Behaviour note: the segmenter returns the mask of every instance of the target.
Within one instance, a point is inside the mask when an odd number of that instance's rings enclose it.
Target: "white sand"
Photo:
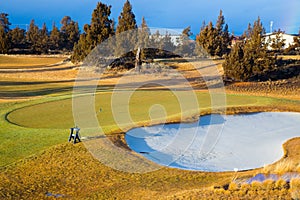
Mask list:
[[[239,170],[251,169],[261,167],[266,164],[270,164],[280,159],[283,155],[283,151],[282,144],[289,139],[300,136],[300,113],[290,113],[286,112],[278,113],[269,113],[259,113],[243,115],[230,115],[226,116],[220,115],[212,115],[201,117],[199,122],[188,124],[173,124],[133,129],[126,134],[126,140],[130,148],[157,163],[166,166],[184,169],[208,171],[232,171],[236,168]]]

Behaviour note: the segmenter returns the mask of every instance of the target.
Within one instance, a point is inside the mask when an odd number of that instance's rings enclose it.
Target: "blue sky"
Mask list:
[[[207,22],[211,21],[215,22],[221,8],[226,21],[229,25],[230,30],[236,34],[240,34],[246,29],[249,22],[251,23],[260,16],[268,33],[270,21],[274,21],[274,29],[280,28],[284,30],[288,33],[298,33],[300,26],[300,0],[291,0],[287,1],[281,0],[250,0],[245,1],[237,0],[215,0],[211,1],[203,0],[191,0],[187,1],[179,0],[131,0],[138,24],[140,24],[142,16],[145,16],[147,22],[150,27],[169,28],[184,28],[191,25],[193,34],[198,34],[201,25],[204,20]],[[85,24],[90,22],[91,14],[98,1],[96,0],[0,0],[0,12],[5,12],[9,14],[9,18],[12,24],[25,28],[25,24],[29,24],[31,19],[35,19],[36,23],[41,26],[43,22],[47,23],[48,28],[51,28],[53,22],[59,23],[63,16],[68,15],[74,20],[79,22],[80,28]],[[112,5],[112,13],[111,17],[117,20],[118,16],[122,9],[125,0],[102,0],[102,2],[107,4]]]

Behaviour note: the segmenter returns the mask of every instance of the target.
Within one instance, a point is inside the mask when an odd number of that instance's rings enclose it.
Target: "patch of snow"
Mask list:
[[[138,128],[130,130],[126,135],[126,140],[130,148],[156,163],[165,166],[191,170],[212,171],[225,171],[244,170],[256,168],[272,163],[280,159],[283,155],[283,151],[282,144],[289,139],[300,136],[300,113],[295,113],[283,112],[279,113],[275,112],[260,113],[237,115],[209,115],[201,117],[198,122],[186,124],[182,123],[176,124],[169,124]]]

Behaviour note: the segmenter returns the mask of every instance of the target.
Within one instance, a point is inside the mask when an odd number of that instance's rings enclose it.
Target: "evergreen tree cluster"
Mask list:
[[[188,38],[191,34],[190,27],[189,27],[183,31],[183,36],[179,45],[176,47],[171,39],[171,35],[167,32],[162,36],[158,31],[152,35],[144,17],[142,19],[142,23],[138,28],[136,21],[135,16],[132,10],[132,6],[128,0],[124,4],[123,9],[118,18],[118,23],[115,30],[114,27],[114,22],[110,17],[111,11],[111,7],[100,2],[98,3],[96,8],[92,14],[91,23],[84,26],[84,32],[80,37],[79,41],[75,45],[73,54],[71,59],[74,63],[83,61],[86,56],[98,45],[110,37],[115,36],[113,41],[109,45],[112,55],[118,59],[112,64],[116,66],[131,62],[132,67],[136,56],[136,50],[140,49],[141,56],[142,60],[149,59],[156,57],[161,57],[174,56],[173,51],[184,49],[186,53],[193,52],[193,49]],[[150,46],[153,48],[148,48]]]
[[[100,2],[99,2],[93,12],[92,15],[91,23],[89,24],[84,25],[84,33],[80,35],[79,41],[74,45],[74,50],[71,59],[74,62],[84,61],[83,60],[96,46],[111,36],[115,34],[114,27],[114,23],[112,19],[110,19],[111,10],[111,6],[109,6]]]
[[[298,35],[293,38],[294,42],[293,44],[288,47],[285,51],[285,53],[292,54],[296,54],[300,55],[300,29]]]
[[[284,32],[279,29],[280,30],[274,31],[275,35],[275,38],[271,38],[271,37],[268,38],[268,42],[270,45],[270,46],[274,52],[275,53],[281,53],[283,52],[283,48],[285,45],[285,39],[282,38],[282,34],[284,34]]]
[[[223,15],[222,11],[221,9],[215,27],[211,21],[208,25],[204,23],[199,34],[196,39],[198,46],[203,48],[206,52],[212,56],[217,56],[222,57],[222,56],[227,54],[229,50],[229,46],[231,42],[231,38],[228,30],[228,26],[229,25],[225,24],[225,19]]]
[[[247,31],[245,31],[243,39],[232,47],[231,51],[227,57],[226,55],[225,61],[223,65],[226,77],[233,79],[237,81],[245,81],[254,80],[261,75],[271,70],[275,65],[275,58],[268,52],[267,47],[267,43],[263,37],[265,31],[259,17],[253,25],[249,24]]]
[[[113,36],[116,39],[107,44],[110,52],[113,57],[118,59],[114,66],[118,66],[130,63],[132,67],[138,51],[142,60],[152,59],[158,57],[191,56],[199,56],[226,57],[223,66],[226,77],[240,81],[245,81],[254,79],[267,72],[276,68],[276,57],[273,53],[282,53],[285,42],[281,37],[282,31],[278,30],[275,38],[269,40],[264,37],[265,31],[259,18],[254,22],[253,27],[250,23],[239,42],[233,45],[231,44],[232,36],[229,31],[221,9],[215,25],[210,21],[207,26],[204,21],[200,31],[195,42],[190,39],[191,34],[191,27],[185,28],[177,40],[175,44],[171,34],[167,32],[162,34],[158,31],[152,35],[144,17],[141,24],[138,28],[136,21],[130,2],[126,0],[116,26],[114,20],[110,18],[111,12],[111,6],[100,2],[97,5],[92,14],[90,24],[85,24],[81,34],[77,23],[68,16],[62,17],[60,30],[54,23],[51,31],[48,30],[45,23],[40,29],[32,19],[27,31],[18,27],[11,29],[7,13],[0,13],[0,53],[14,53],[18,50],[24,53],[50,53],[54,51],[61,52],[72,52],[71,60],[75,63],[83,61],[86,57],[97,46]],[[300,47],[300,36],[294,37],[294,45],[291,45],[288,51],[299,51]],[[268,50],[268,45],[273,51]]]
[[[7,13],[0,13],[0,53],[32,53],[36,54],[45,53],[50,53],[54,51],[60,51],[68,52],[72,51],[74,44],[78,41],[80,33],[78,23],[73,21],[69,16],[65,16],[61,21],[61,28],[60,31],[54,23],[52,29],[53,30],[49,31],[45,23],[44,23],[41,29],[36,25],[34,20],[31,21],[27,31],[18,27],[10,29],[11,22],[10,24]]]

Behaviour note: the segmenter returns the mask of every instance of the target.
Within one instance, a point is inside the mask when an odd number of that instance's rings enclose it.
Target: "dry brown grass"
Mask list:
[[[24,55],[20,56],[12,55],[11,56],[5,55],[0,55],[0,69],[26,69],[42,67],[55,64],[62,61],[67,58],[64,56],[34,56],[30,55],[28,56]]]
[[[292,179],[290,183],[291,189],[290,187],[291,197],[295,200],[299,200],[300,198],[300,179]]]
[[[235,175],[234,173],[209,173],[162,168],[163,169],[145,174],[130,174],[112,169],[102,164],[93,158],[82,144],[63,144],[49,149],[43,152],[2,169],[0,173],[0,199],[47,199],[55,197],[47,197],[45,193],[62,194],[65,198],[72,199],[243,199],[289,199],[294,195],[298,195],[290,192],[286,187],[287,183],[283,181],[258,183],[254,188],[252,185],[240,185],[230,182]],[[71,80],[63,84],[63,86],[71,86],[78,71],[75,69],[67,69],[68,66],[55,66],[53,71],[28,71],[17,74],[4,74],[0,73],[0,79],[14,82],[22,80],[34,82],[38,80],[50,81],[55,80]],[[268,171],[272,172],[276,171],[282,173],[294,169],[300,172],[300,139],[296,138],[291,140],[284,144],[285,152],[285,156],[281,161],[270,166]],[[299,103],[291,104],[285,106],[277,107],[277,104],[273,107],[249,106],[228,108],[228,113],[235,113],[261,111],[288,110],[299,111]],[[191,65],[186,64],[179,64],[178,70],[182,71],[188,79],[198,87],[197,70],[193,70]],[[125,148],[123,135],[116,135],[109,137],[117,146]],[[238,172],[238,177],[251,177],[263,169],[251,170],[253,171]],[[103,82],[112,85],[119,80],[118,76],[103,80]],[[231,190],[226,190],[221,187],[217,189],[211,189],[216,185],[226,186],[227,183]],[[259,85],[254,85],[252,88],[258,87],[253,94],[263,95],[264,91],[259,93]],[[294,98],[298,98],[298,94],[291,93],[299,90],[291,89],[289,94]],[[296,180],[292,187],[293,191],[299,186]],[[234,93],[247,93],[247,91],[241,90]],[[142,76],[139,81],[145,81],[146,76]],[[277,96],[276,91],[267,95],[272,95]],[[65,71],[60,69],[66,67]],[[284,98],[289,98],[288,94]],[[129,78],[128,81],[133,80]]]
[[[279,56],[279,58],[287,59],[300,60],[300,55],[282,55],[284,56]]]
[[[298,162],[294,162],[296,161],[290,159],[286,160],[287,159],[283,159],[279,161],[272,165],[265,166],[262,170],[262,172],[266,174],[271,174],[269,173],[275,174],[282,175],[288,172],[295,172],[299,161]]]
[[[238,199],[242,198],[250,199],[275,198],[288,199],[293,195],[298,195],[294,192],[298,185],[296,181],[293,182],[293,189],[289,190],[287,183],[283,180],[275,181],[266,181],[262,183],[245,184],[241,185],[234,183],[230,183],[228,191],[222,188],[214,189],[208,186],[221,184],[223,186],[225,180],[230,181],[235,173],[206,173],[164,168],[158,171],[145,174],[130,174],[114,170],[101,164],[90,155],[82,144],[63,144],[48,150],[39,155],[35,156],[2,170],[0,177],[2,181],[0,184],[0,197],[5,198],[11,197],[28,199],[33,197],[41,199],[46,199],[46,193],[50,192],[53,194],[63,194],[65,198],[88,199],[108,199],[112,198],[121,199],[149,199],[153,198],[162,199]],[[247,176],[255,174],[255,170],[246,172],[239,172],[239,176]],[[293,141],[295,146],[296,141],[300,146],[300,139]]]
[[[58,146],[11,166],[1,170],[0,177],[2,181],[0,183],[0,199],[12,198],[17,199],[47,199],[46,193],[61,194],[66,198],[75,199],[148,199],[155,197],[166,197],[183,190],[191,190],[198,189],[222,180],[226,179],[227,175],[223,173],[206,173],[163,168],[157,171],[151,172],[144,174],[133,174],[115,170],[108,167],[102,164],[97,160],[93,158],[82,144],[64,144]]]
[[[300,98],[300,82],[299,77],[287,80],[274,81],[258,82],[249,82],[235,83],[231,85],[226,86],[226,92],[229,93],[240,93],[249,95],[253,95],[266,96],[282,98],[293,99],[299,100]]]

